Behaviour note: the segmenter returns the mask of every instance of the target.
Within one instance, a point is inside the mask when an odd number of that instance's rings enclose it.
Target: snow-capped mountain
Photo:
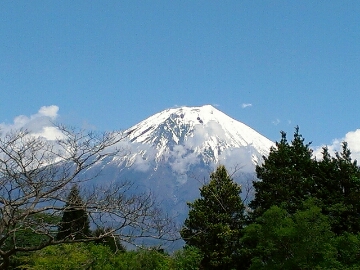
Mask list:
[[[175,145],[184,144],[188,139],[197,135],[205,135],[202,139],[201,145],[196,145],[194,151],[199,151],[201,147],[216,149],[220,152],[226,148],[247,146],[252,145],[259,153],[264,155],[268,153],[269,147],[273,145],[271,141],[246,125],[233,119],[210,105],[206,105],[201,107],[184,107],[165,110],[152,116],[132,127],[126,131],[131,139],[133,141],[141,143],[149,143],[156,146],[159,151],[159,155],[165,152],[167,148],[171,148]],[[203,134],[196,134],[201,130]]]
[[[165,110],[154,115],[126,130],[123,134],[125,138],[121,147],[126,150],[122,156],[108,159],[97,165],[102,167],[102,172],[96,180],[100,182],[129,180],[133,182],[137,191],[149,190],[156,195],[170,215],[176,216],[180,223],[184,220],[188,212],[187,203],[199,197],[199,187],[209,181],[210,174],[220,164],[225,165],[230,173],[238,172],[232,178],[244,186],[243,193],[254,178],[255,165],[262,161],[262,156],[268,154],[271,147],[274,143],[246,125],[233,119],[210,105],[200,107],[183,107]]]
[[[222,164],[238,165],[243,166],[244,170],[251,171],[257,163],[261,162],[263,155],[267,155],[273,143],[269,140],[248,126],[240,122],[233,119],[210,105],[206,105],[201,107],[184,107],[165,110],[150,117],[125,131],[125,133],[134,145],[131,165],[139,163],[143,164],[147,161],[155,161],[157,164],[166,162],[176,171],[183,173],[191,166],[202,163],[207,165]]]

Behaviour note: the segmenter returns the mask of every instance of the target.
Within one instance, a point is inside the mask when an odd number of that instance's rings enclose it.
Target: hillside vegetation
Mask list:
[[[85,201],[75,185],[69,192],[61,215],[55,216],[45,212],[34,217],[37,225],[46,223],[48,227],[57,225],[47,236],[37,233],[38,228],[29,226],[24,230],[15,230],[15,238],[5,238],[1,243],[0,256],[4,257],[6,250],[14,250],[5,269],[211,269],[280,269],[360,269],[360,169],[352,157],[345,141],[340,152],[331,155],[328,149],[324,147],[321,159],[316,159],[310,147],[296,128],[292,140],[288,141],[286,133],[282,132],[280,141],[270,149],[270,153],[256,168],[257,179],[253,184],[255,195],[249,205],[245,205],[241,198],[241,186],[234,181],[224,166],[220,165],[210,176],[210,181],[200,188],[200,197],[192,202],[188,202],[189,211],[188,216],[179,232],[186,244],[183,249],[170,254],[163,250],[161,246],[153,247],[142,246],[132,250],[128,250],[122,245],[130,240],[123,237],[110,227],[100,226],[93,232],[89,225],[92,221],[86,207],[81,207]],[[37,250],[17,249],[18,246],[25,243],[40,246]],[[146,218],[138,207],[138,218]],[[156,215],[151,215],[154,220],[151,225],[156,226]],[[21,228],[20,222],[13,228]],[[134,239],[138,236],[133,234]]]

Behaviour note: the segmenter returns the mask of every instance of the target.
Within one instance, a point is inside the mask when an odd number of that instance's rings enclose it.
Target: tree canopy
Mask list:
[[[327,217],[321,213],[321,209],[308,200],[304,203],[303,210],[298,210],[291,214],[284,209],[275,205],[271,207],[260,217],[253,223],[248,226],[244,229],[244,236],[242,240],[244,244],[244,248],[242,252],[251,258],[252,263],[249,269],[276,269],[280,270],[285,269],[337,269],[340,265],[336,259],[337,254],[336,249],[332,244],[334,235],[332,231]]]
[[[360,233],[360,169],[357,164],[357,162],[352,160],[350,150],[346,142],[343,142],[341,152],[336,152],[335,156],[331,157],[327,148],[323,148],[323,158],[318,163],[318,173],[316,179],[316,186],[314,187],[313,196],[317,198],[323,210],[323,213],[329,216],[334,232],[339,235],[345,232],[356,233]]]
[[[61,221],[58,228],[57,237],[58,240],[70,238],[71,239],[84,239],[91,235],[90,225],[88,215],[83,201],[80,195],[78,187],[75,184],[71,189],[69,194],[67,200]]]
[[[188,218],[185,221],[181,234],[187,245],[197,247],[203,254],[202,266],[206,269],[239,269],[239,242],[244,224],[244,206],[240,197],[241,187],[232,180],[224,166],[219,166],[210,176],[210,182],[200,188],[200,198],[191,203],[187,203],[190,209]]]
[[[285,132],[281,132],[281,138],[280,142],[276,142],[276,146],[270,149],[270,154],[264,158],[263,164],[257,165],[256,170],[258,181],[253,182],[255,193],[255,198],[251,201],[249,205],[254,211],[253,215],[255,218],[260,216],[273,205],[281,206],[292,214],[301,207],[303,201],[310,197],[310,191],[314,183],[314,177],[316,166],[315,161],[312,157],[312,151],[310,148],[310,143],[305,144],[304,139],[299,132],[298,126],[295,130],[293,140],[289,144]]]
[[[329,216],[333,232],[340,234],[344,232],[349,232],[356,233],[360,232],[360,170],[356,162],[351,160],[351,153],[348,148],[347,143],[343,143],[341,152],[336,152],[333,158],[326,147],[323,148],[322,157],[319,161],[314,157],[309,143],[305,143],[298,127],[295,130],[293,140],[289,143],[284,132],[281,133],[282,137],[280,141],[276,143],[276,147],[271,148],[269,156],[264,158],[264,162],[256,167],[257,178],[260,180],[253,183],[255,191],[255,198],[250,202],[249,206],[253,210],[252,215],[253,219],[259,217],[271,207],[275,205],[281,207],[291,214],[302,208],[303,202],[309,198],[313,198],[321,209],[323,214]]]
[[[264,162],[256,167],[258,180],[254,182],[255,196],[250,203],[250,220],[248,225],[244,230],[242,255],[252,261],[250,269],[358,269],[358,263],[352,258],[359,258],[358,251],[360,235],[360,170],[356,161],[352,160],[350,151],[346,142],[342,142],[342,149],[332,155],[327,147],[323,148],[321,159],[314,158],[310,143],[306,143],[296,126],[292,141],[288,142],[285,132],[281,132],[281,141],[271,148],[269,156],[264,157]],[[348,246],[343,244],[348,240]]]

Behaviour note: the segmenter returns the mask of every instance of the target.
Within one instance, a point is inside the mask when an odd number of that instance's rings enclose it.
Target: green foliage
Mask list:
[[[299,128],[296,127],[293,139],[290,144],[287,140],[285,132],[281,132],[281,141],[276,143],[276,147],[271,147],[269,156],[264,158],[264,163],[256,167],[257,178],[260,180],[253,183],[254,188],[256,192],[256,196],[249,206],[254,209],[253,216],[255,218],[260,216],[273,205],[280,206],[292,214],[301,206],[303,201],[309,198],[310,191],[313,186],[314,181],[313,177],[316,166],[314,159],[312,159],[312,151],[309,147],[310,143],[304,145],[304,138],[299,133]]]
[[[107,237],[101,238],[93,243],[64,244],[57,246],[51,246],[33,253],[19,252],[12,261],[12,267],[23,265],[19,269],[84,269],[101,270],[116,269],[125,270],[152,269],[156,270],[239,269],[360,269],[360,170],[356,162],[351,159],[350,151],[345,142],[341,152],[332,157],[327,148],[323,148],[323,158],[318,161],[312,156],[312,152],[296,128],[293,139],[289,144],[283,131],[280,143],[273,147],[262,165],[257,166],[256,170],[259,181],[254,183],[256,194],[250,205],[253,211],[247,227],[245,227],[244,206],[240,197],[241,187],[232,181],[224,166],[219,166],[215,172],[210,175],[210,182],[199,190],[201,197],[189,204],[189,214],[180,233],[186,243],[186,247],[170,256],[155,249],[142,249],[135,251],[125,251],[117,238]],[[108,233],[107,229],[100,228],[91,234],[86,208],[75,185],[71,191],[61,221],[56,217],[45,214],[35,214],[17,223],[13,234],[2,245],[8,249],[23,248],[17,251],[26,251],[25,247],[40,246],[56,235],[55,224],[60,224],[56,239],[81,239],[87,236],[97,237]],[[39,226],[46,226],[46,233],[38,236]]]
[[[313,193],[316,198],[322,203],[323,212],[330,217],[330,219],[334,232],[339,235],[346,232],[358,234],[360,230],[360,169],[357,165],[356,161],[352,161],[351,157],[351,153],[346,144],[345,141],[342,146],[342,152],[336,153],[335,157],[331,157],[327,148],[323,148],[323,159],[318,162],[319,172],[316,179],[316,186]]]
[[[42,250],[30,254],[29,256],[20,258],[21,266],[17,269],[40,270],[80,270],[84,269],[101,270],[111,270],[115,269],[122,270],[199,270],[200,262],[202,257],[198,249],[192,247],[188,247],[182,250],[176,252],[171,256],[153,249],[140,249],[136,251],[119,252],[114,254],[108,247],[91,243],[78,243],[74,244],[65,244],[47,247]]]
[[[196,247],[190,246],[185,247],[185,248],[174,253],[173,258],[173,265],[174,269],[179,270],[199,270],[200,268],[200,264],[203,257],[203,256],[199,250]]]
[[[7,250],[24,249],[45,245],[50,239],[56,235],[56,225],[60,220],[59,216],[52,215],[45,213],[37,213],[28,218],[23,221],[28,224],[32,224],[32,229],[28,226],[22,226],[22,223],[18,224],[12,234],[12,238],[8,237],[2,246],[2,249]],[[28,255],[29,257],[29,252],[18,252],[11,257],[9,263],[9,269],[18,269],[16,268]],[[53,227],[48,231],[53,232],[48,234],[43,234],[41,230],[40,231],[36,230],[42,227],[41,226]]]
[[[206,269],[229,269],[238,268],[239,259],[238,252],[240,245],[239,241],[244,223],[244,206],[240,197],[241,187],[232,180],[228,174],[224,166],[219,166],[215,172],[211,174],[209,184],[203,186],[200,190],[201,197],[192,203],[188,203],[190,209],[188,218],[187,218],[181,231],[181,235],[187,245],[197,247],[203,254],[202,266]]]
[[[342,152],[335,154],[335,157],[331,157],[327,148],[323,148],[323,158],[318,162],[312,155],[312,150],[309,148],[310,144],[305,144],[302,135],[299,134],[298,126],[295,131],[293,140],[289,143],[286,138],[286,134],[282,132],[282,137],[280,142],[276,143],[276,147],[271,148],[269,156],[264,158],[264,163],[256,167],[257,176],[260,180],[253,183],[256,192],[254,200],[248,205],[253,209],[252,220],[260,216],[273,205],[279,206],[292,214],[301,208],[304,201],[309,198],[315,198],[324,215],[328,216],[333,232],[339,235],[345,232],[350,232],[356,234],[360,232],[360,170],[356,162],[351,160],[351,153],[346,143],[343,143]]]
[[[360,269],[360,235],[346,234],[337,238],[332,233],[326,217],[320,213],[319,208],[308,202],[302,211],[298,211],[294,214],[289,214],[285,210],[275,206],[268,210],[256,223],[252,224],[245,229],[245,234],[242,240],[247,246],[241,251],[253,257],[251,269]],[[44,270],[78,270],[82,269],[103,270],[110,270],[114,269],[125,270],[189,270],[210,269],[199,267],[202,259],[202,254],[197,248],[189,246],[176,252],[171,256],[154,249],[140,249],[136,251],[127,251],[114,253],[106,246],[89,243],[75,243],[49,246],[39,251],[31,253],[26,256],[17,257],[19,261],[18,267],[13,269]]]
[[[332,157],[327,148],[323,148],[323,158],[317,161],[312,155],[310,144],[305,144],[297,126],[293,140],[289,144],[283,131],[280,143],[276,143],[276,147],[271,148],[269,156],[264,158],[264,163],[256,168],[257,175],[260,180],[253,184],[256,192],[254,200],[249,204],[253,211],[251,215],[253,223],[245,229],[245,235],[242,240],[245,247],[242,251],[242,256],[252,261],[251,269],[360,269],[359,259],[360,237],[360,169],[355,161],[351,160],[351,153],[344,141],[341,152],[337,152]]]
[[[245,228],[245,234],[243,240],[246,247],[243,252],[248,254],[252,259],[251,269],[327,269],[337,268],[341,265],[336,261],[336,250],[332,245],[333,234],[329,223],[327,217],[321,213],[321,209],[314,205],[312,201],[307,201],[304,206],[304,210],[299,210],[292,214],[277,206],[273,206],[252,224]]]
[[[91,234],[88,216],[83,202],[80,196],[78,187],[75,184],[71,189],[67,199],[67,201],[61,222],[60,222],[58,230],[57,239],[60,240],[69,238],[70,239],[81,239],[85,238]]]
[[[26,262],[23,266],[23,269],[36,270],[71,270],[90,269],[109,270],[114,269],[111,260],[112,252],[106,247],[99,245],[80,243],[74,244],[65,244],[54,246],[49,246],[41,250],[34,253],[28,257]]]
[[[170,256],[156,250],[148,250],[142,249],[138,251],[132,251],[121,253],[116,256],[115,269],[128,270],[167,270],[171,269],[171,260]]]
[[[108,235],[104,237],[101,236],[105,234],[111,229],[97,228],[93,233],[93,234],[95,237],[99,237],[99,239],[94,240],[95,245],[96,244],[100,244],[106,246],[107,246],[114,252],[120,251],[124,251],[125,249],[121,243],[119,237],[118,237],[114,235]]]
[[[360,234],[355,235],[350,233],[344,233],[343,235],[339,236],[334,239],[333,244],[336,248],[338,253],[337,257],[343,268],[341,269],[360,269]]]
[[[38,246],[48,241],[50,237],[54,237],[56,232],[56,224],[60,221],[60,217],[44,213],[39,213],[27,218],[22,222],[16,225],[16,230],[13,229],[12,237],[7,238],[2,247],[2,248],[7,249],[19,248],[25,248],[29,247]],[[45,234],[42,233],[41,226],[52,227],[53,233]],[[23,226],[23,223],[34,225],[31,229],[29,226]]]
[[[102,221],[119,218],[119,222],[112,223],[114,231],[125,241],[133,241],[136,237],[149,238],[156,237],[172,239],[176,237],[170,219],[162,214],[152,196],[146,193],[128,194],[132,184],[126,181],[102,187],[94,187],[82,201],[76,186],[79,180],[78,176],[83,175],[85,181],[98,175],[94,170],[89,179],[83,174],[93,165],[102,160],[118,155],[121,150],[113,146],[125,138],[119,132],[109,132],[101,134],[75,129],[69,129],[60,125],[56,127],[61,134],[58,140],[47,141],[38,136],[32,136],[27,130],[16,130],[3,134],[0,139],[0,150],[1,178],[0,192],[1,196],[0,213],[0,269],[9,269],[12,258],[17,255],[40,250],[48,246],[64,243],[73,243],[94,240],[89,228],[89,219],[101,225]],[[54,224],[46,219],[46,215],[57,215],[61,210],[63,218]],[[64,190],[74,185],[65,204]],[[60,159],[62,162],[53,162]]]

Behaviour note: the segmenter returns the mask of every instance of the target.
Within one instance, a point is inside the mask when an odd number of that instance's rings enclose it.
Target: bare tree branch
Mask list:
[[[24,130],[16,131],[0,136],[0,256],[2,260],[0,264],[0,269],[7,269],[10,256],[21,251],[35,251],[50,245],[55,245],[63,243],[86,242],[110,236],[119,237],[122,241],[131,242],[139,237],[171,240],[177,238],[175,228],[170,218],[163,214],[151,194],[141,193],[135,193],[130,182],[114,183],[107,186],[85,187],[85,182],[95,178],[99,175],[100,171],[90,174],[85,172],[105,159],[119,156],[127,150],[118,147],[125,137],[121,132],[115,132],[99,134],[58,126],[62,134],[60,139],[53,141],[48,141],[41,137],[35,136]],[[60,240],[55,238],[58,228],[61,214],[66,210],[66,201],[69,190],[75,183],[83,187],[83,204],[78,206],[86,211],[93,227],[109,228],[99,235],[88,236],[83,239],[75,239],[67,238]],[[24,234],[30,234],[37,237],[35,242],[25,243],[21,240]]]

